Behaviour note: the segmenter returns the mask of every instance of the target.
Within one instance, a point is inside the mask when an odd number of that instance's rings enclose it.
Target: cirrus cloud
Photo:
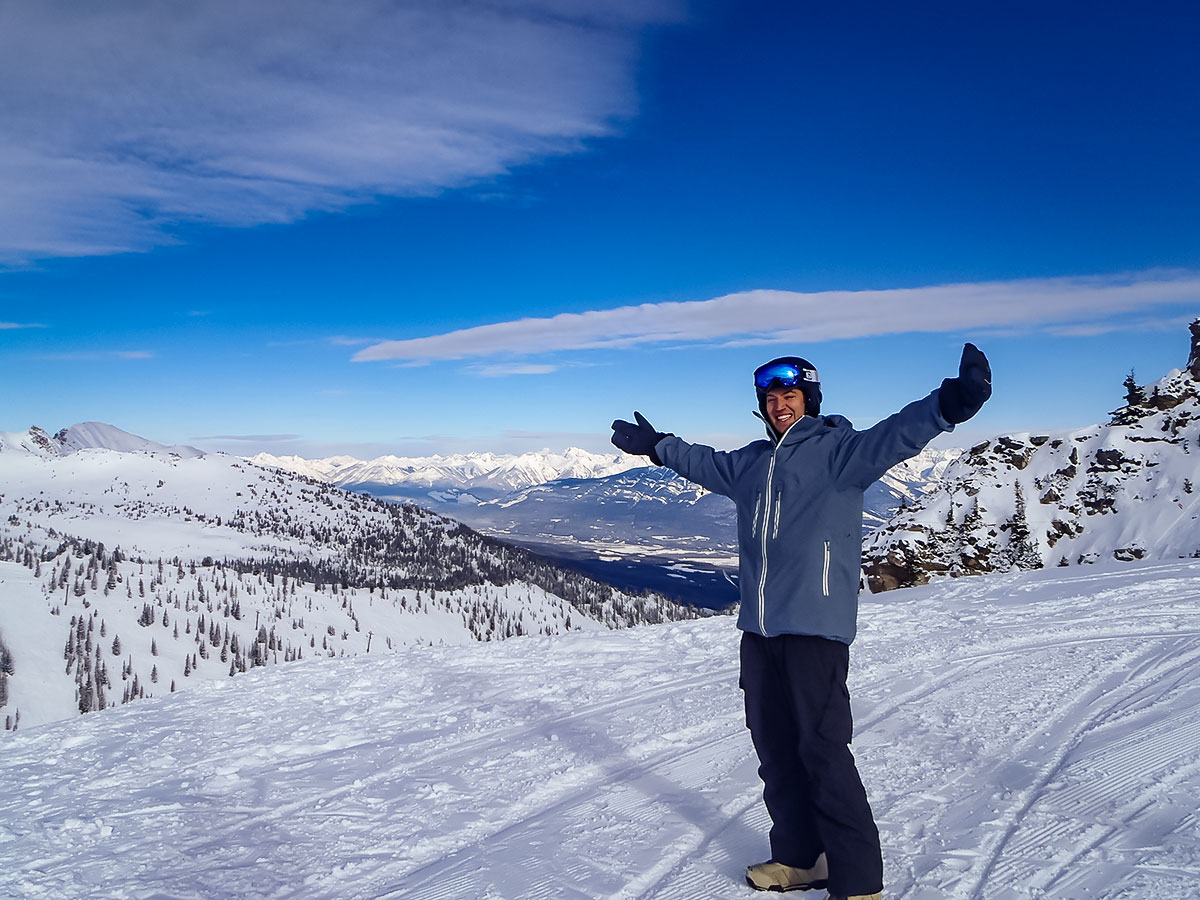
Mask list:
[[[145,249],[171,240],[171,227],[187,221],[233,226],[292,222],[312,211],[337,210],[378,197],[429,194],[500,174],[515,165],[580,149],[588,139],[609,134],[635,110],[634,78],[638,33],[644,26],[678,17],[680,0],[342,0],[336,4],[318,0],[110,0],[96,4],[43,0],[4,5],[0,49],[0,263],[17,264],[44,257],[99,254]]]
[[[728,346],[804,341],[808,343],[888,334],[1049,327],[1087,323],[1098,328],[1114,316],[1186,303],[1200,308],[1200,273],[1188,271],[1153,271],[1140,273],[955,284],[885,290],[802,292],[774,290],[752,290],[701,301],[656,303],[501,322],[419,338],[380,342],[356,352],[353,361],[403,360],[412,362],[509,354],[521,356],[566,350],[617,349],[677,343],[715,342]]]

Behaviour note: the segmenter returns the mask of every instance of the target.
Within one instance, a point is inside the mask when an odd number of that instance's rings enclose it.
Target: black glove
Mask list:
[[[945,379],[939,391],[939,402],[941,414],[946,421],[955,425],[966,421],[975,415],[991,395],[992,391],[990,366],[986,357],[974,344],[966,343],[963,350],[958,377]]]
[[[634,412],[636,424],[621,420],[615,420],[612,424],[613,433],[611,441],[616,447],[629,454],[648,456],[655,465],[662,465],[654,451],[655,445],[667,434],[656,431],[653,427],[638,411]]]

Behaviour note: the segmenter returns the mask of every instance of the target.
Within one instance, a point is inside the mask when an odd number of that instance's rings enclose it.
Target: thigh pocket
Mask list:
[[[847,667],[840,664],[834,666],[831,675],[826,703],[817,730],[823,739],[842,744],[851,744],[853,729],[850,697],[847,685]]]

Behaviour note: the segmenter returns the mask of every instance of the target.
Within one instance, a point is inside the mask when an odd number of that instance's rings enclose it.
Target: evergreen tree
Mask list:
[[[0,639],[0,674],[7,675],[11,675],[15,674],[15,666],[13,654],[1,637]]]
[[[1126,390],[1125,399],[1127,405],[1133,407],[1144,407],[1146,403],[1147,399],[1144,388],[1137,383],[1135,379],[1135,373],[1132,368],[1129,374],[1123,383]]]
[[[1014,482],[1015,499],[1014,514],[1009,523],[1011,529],[1010,533],[1009,554],[1012,564],[1019,569],[1038,569],[1043,565],[1034,539],[1029,529],[1026,514],[1026,504],[1020,482]]]

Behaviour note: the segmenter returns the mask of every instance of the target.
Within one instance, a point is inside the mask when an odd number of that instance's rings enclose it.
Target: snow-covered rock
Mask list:
[[[893,517],[886,526],[869,537],[864,553],[864,568],[872,591],[923,583],[935,576],[1085,564],[1104,559],[1174,559],[1200,555],[1200,493],[1195,492],[1200,468],[1200,322],[1191,324],[1192,343],[1188,364],[1144,388],[1128,380],[1126,402],[1107,423],[1067,432],[1009,434],[978,444],[946,467],[940,486]]]

